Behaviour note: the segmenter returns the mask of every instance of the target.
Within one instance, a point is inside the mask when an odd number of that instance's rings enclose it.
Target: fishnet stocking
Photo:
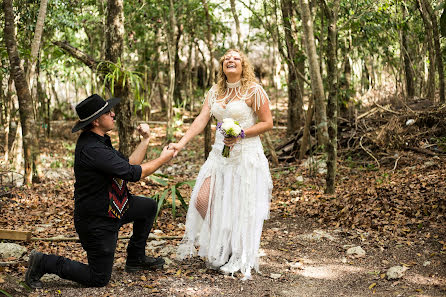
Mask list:
[[[209,177],[207,178],[206,178],[201,187],[197,196],[195,206],[197,210],[200,214],[203,219],[205,218],[207,212],[209,200],[210,190],[210,177]]]

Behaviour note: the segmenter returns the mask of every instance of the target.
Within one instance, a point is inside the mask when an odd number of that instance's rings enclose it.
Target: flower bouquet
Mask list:
[[[231,118],[226,118],[221,122],[217,123],[217,129],[223,134],[225,138],[245,138],[245,134],[243,129],[241,129],[240,124],[236,121]],[[228,158],[230,154],[230,147],[226,145],[225,144],[222,152],[222,156]]]

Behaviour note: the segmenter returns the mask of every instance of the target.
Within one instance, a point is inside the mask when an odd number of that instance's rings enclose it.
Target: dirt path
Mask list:
[[[272,171],[275,190],[270,220],[266,221],[262,236],[260,274],[254,273],[252,281],[241,281],[239,276],[227,276],[206,268],[205,263],[196,258],[181,262],[175,262],[176,241],[150,241],[147,246],[148,254],[164,256],[168,263],[163,271],[129,274],[124,271],[126,240],[119,240],[111,282],[105,288],[86,288],[50,275],[44,277],[44,290],[31,291],[23,286],[23,279],[26,269],[26,257],[13,265],[0,266],[0,296],[138,296],[276,296],[285,297],[380,296],[423,297],[446,296],[446,230],[444,222],[445,159],[399,152],[387,169],[367,169],[358,161],[346,159],[339,167],[338,200],[324,195],[320,184],[324,177],[310,177],[307,170],[300,166]],[[73,175],[57,176],[52,181],[47,173],[47,180],[30,191],[22,191],[1,200],[0,227],[7,229],[27,229],[40,238],[61,235],[69,237],[76,235],[72,221]],[[70,242],[37,242],[21,243],[28,248],[28,254],[34,247],[46,253],[54,253],[77,260],[86,261],[85,254],[79,243]],[[184,155],[170,168],[178,180],[192,180],[198,171],[197,155]],[[173,220],[167,208],[156,226],[167,235],[181,235],[184,215]],[[165,188],[145,180],[134,192],[151,195]],[[399,279],[387,280],[386,271],[393,266],[401,266],[407,269]],[[349,257],[346,252],[349,248],[359,246],[365,251],[364,257]],[[130,226],[122,231],[122,235],[129,235]],[[191,189],[185,188],[184,197],[188,197]],[[70,155],[66,152],[60,152],[60,156]],[[356,226],[340,228],[328,226]],[[54,144],[47,148],[61,147]]]
[[[72,282],[59,279],[53,276],[45,276],[45,289],[29,292],[20,283],[20,275],[10,276],[1,284],[4,290],[13,296],[242,296],[309,296],[313,297],[321,296],[446,296],[446,270],[444,254],[436,240],[425,240],[412,247],[390,242],[386,244],[386,248],[378,247],[369,244],[367,238],[358,237],[352,230],[324,230],[311,220],[296,216],[284,218],[273,213],[272,217],[265,225],[262,244],[261,274],[254,274],[252,281],[241,281],[239,274],[233,277],[224,275],[212,270],[208,270],[203,262],[196,258],[178,263],[174,261],[174,242],[149,243],[154,251],[173,261],[162,271],[130,274],[123,271],[123,261],[116,261],[111,283],[103,288],[84,288]],[[401,279],[389,281],[383,275],[389,267],[404,264],[409,268]],[[365,257],[359,258],[346,257],[346,248],[360,245],[366,252]]]

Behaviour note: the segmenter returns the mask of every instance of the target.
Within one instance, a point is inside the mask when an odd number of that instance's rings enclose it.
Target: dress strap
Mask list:
[[[270,104],[270,100],[267,94],[263,88],[260,84],[255,83],[249,90],[248,92],[248,96],[245,97],[248,98],[253,98],[253,107],[254,111],[256,111],[260,109],[261,105],[266,104],[264,103]]]
[[[208,91],[202,104],[204,104],[207,98],[208,104],[211,110],[213,105],[216,101],[217,97],[217,88],[215,84],[214,87],[213,85],[209,91]],[[210,116],[212,116],[212,112],[211,111]]]

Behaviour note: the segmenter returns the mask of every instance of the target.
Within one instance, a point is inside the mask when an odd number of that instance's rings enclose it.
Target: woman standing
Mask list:
[[[217,130],[214,144],[208,158],[200,170],[192,194],[186,220],[186,231],[177,253],[179,259],[196,254],[195,246],[199,247],[198,255],[205,258],[209,266],[231,274],[241,270],[245,280],[251,278],[251,268],[259,271],[258,254],[263,223],[269,216],[269,206],[271,198],[272,184],[268,163],[263,151],[259,135],[272,129],[273,124],[268,97],[263,88],[255,82],[255,76],[251,65],[243,53],[231,48],[220,60],[218,83],[211,88],[207,95],[200,113],[180,141],[169,145],[176,150],[175,155],[194,137],[203,131],[212,115],[221,123],[225,118],[231,118],[239,123],[242,130],[241,137],[234,138],[226,137]],[[229,157],[223,157],[222,152],[224,145],[231,147]]]

